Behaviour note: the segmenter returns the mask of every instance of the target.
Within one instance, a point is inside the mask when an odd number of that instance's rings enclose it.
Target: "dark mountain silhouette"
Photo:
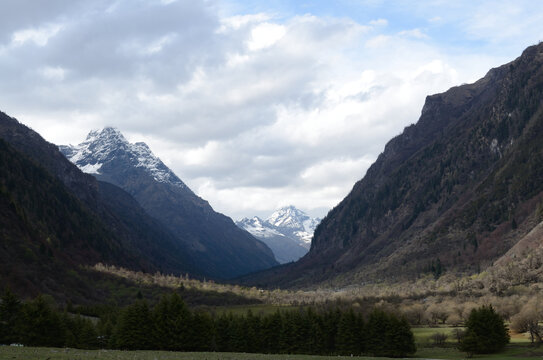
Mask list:
[[[70,286],[66,284],[71,280],[65,274],[75,274],[85,266],[101,262],[149,272],[188,273],[198,276],[204,274],[188,255],[188,250],[165,228],[147,214],[131,196],[116,186],[98,181],[93,177],[83,173],[60,153],[57,147],[47,142],[38,134],[4,113],[0,113],[0,138],[2,145],[1,190],[3,197],[2,228],[3,264],[5,268],[2,278],[5,283],[21,289],[23,294],[34,295],[40,291],[49,293],[74,285],[74,291],[88,285],[74,281]],[[18,244],[13,249],[10,242]]]

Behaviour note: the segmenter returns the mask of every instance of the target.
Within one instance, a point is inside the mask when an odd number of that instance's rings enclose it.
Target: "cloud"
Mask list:
[[[417,28],[418,29],[404,30],[399,32],[398,34],[399,36],[410,37],[420,39],[424,39],[428,38],[428,34],[427,36],[422,30]]]
[[[477,4],[430,1],[408,7],[402,2],[392,2],[394,11],[384,11],[384,1],[365,2],[366,21],[349,14],[330,16],[301,13],[285,15],[276,10],[224,14],[225,1],[163,1],[141,0],[55,1],[5,0],[0,18],[0,90],[3,111],[15,116],[57,144],[81,142],[90,129],[116,125],[131,141],[144,141],[198,194],[209,201],[216,209],[237,218],[271,211],[278,206],[293,204],[304,209],[324,212],[339,202],[359,180],[387,142],[409,124],[417,121],[426,95],[481,77],[489,67],[499,65],[508,55],[487,55],[489,48],[524,44],[523,35],[539,31],[539,11],[528,14],[524,3],[499,2],[495,12],[485,13]],[[488,44],[483,50],[470,46],[450,45],[439,36],[452,34]],[[517,23],[524,14],[527,20],[515,29],[496,35],[499,24]]]
[[[369,25],[374,26],[386,26],[388,25],[388,21],[385,19],[376,19],[378,20],[373,20],[369,22]]]

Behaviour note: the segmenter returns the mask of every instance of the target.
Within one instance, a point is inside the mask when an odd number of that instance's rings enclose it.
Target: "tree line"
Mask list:
[[[2,297],[0,305],[0,344],[20,343],[29,346],[44,346],[85,348],[89,349],[104,348],[135,350],[203,351],[291,354],[340,355],[364,355],[402,357],[414,354],[416,350],[413,334],[407,321],[391,313],[375,310],[366,317],[353,311],[336,309],[316,312],[311,306],[292,311],[278,311],[270,315],[253,314],[250,310],[244,315],[223,314],[213,315],[205,311],[190,310],[177,293],[163,296],[154,307],[150,307],[146,301],[141,299],[122,309],[103,314],[99,320],[87,318],[64,311],[58,311],[48,298],[41,296],[27,302],[23,302],[7,290]]]

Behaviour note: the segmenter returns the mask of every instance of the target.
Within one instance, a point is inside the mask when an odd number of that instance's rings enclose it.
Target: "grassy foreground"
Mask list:
[[[110,360],[239,360],[266,360],[285,359],[298,360],[367,359],[386,359],[384,358],[353,357],[333,356],[291,355],[282,354],[278,355],[250,354],[240,353],[216,353],[204,352],[200,353],[180,352],[154,351],[131,351],[109,350],[85,350],[52,348],[16,347],[6,346],[0,346],[0,360],[5,360],[9,359],[16,360],[83,360],[91,359]]]
[[[108,350],[86,350],[55,348],[18,347],[6,346],[0,346],[0,360],[85,360],[89,359],[112,360],[239,360],[317,360],[345,360],[350,359],[383,360],[388,358],[359,357],[329,356],[293,355],[282,354],[278,355],[251,354],[239,353],[201,353],[154,351],[130,351]],[[474,356],[474,359],[513,360],[531,360],[543,357],[543,348],[533,348],[526,345],[510,345],[504,352],[499,354]],[[421,348],[417,353],[415,358],[424,359],[464,359],[466,355],[453,348]]]

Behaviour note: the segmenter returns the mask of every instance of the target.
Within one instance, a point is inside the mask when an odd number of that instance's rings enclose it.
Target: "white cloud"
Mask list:
[[[413,29],[409,30],[404,30],[398,33],[398,35],[402,36],[415,38],[418,39],[424,39],[428,38],[428,34],[427,36],[421,29]]]
[[[258,25],[251,30],[251,39],[248,44],[248,48],[253,51],[263,49],[271,46],[274,44],[284,36],[286,32],[286,28],[281,25],[270,23],[265,22]]]
[[[419,16],[424,22],[407,27],[392,13],[367,15],[372,21],[362,23],[349,16],[285,15],[273,11],[221,16],[217,6],[223,2],[165,1],[71,1],[51,0],[47,6],[35,3],[36,14],[27,11],[32,2],[7,0],[8,11],[0,14],[0,90],[3,110],[42,133],[49,140],[60,144],[81,142],[89,130],[107,125],[119,127],[131,140],[144,141],[196,192],[220,211],[237,218],[271,211],[278,206],[293,204],[306,210],[329,209],[343,198],[382,150],[386,142],[409,124],[417,121],[426,95],[445,90],[451,86],[475,80],[487,70],[515,56],[488,54],[489,46],[525,46],[540,29],[540,10],[529,14],[524,3],[499,2],[495,12],[465,11],[479,6],[431,1],[407,7],[401,2],[392,2],[402,16]],[[451,23],[454,34],[486,43],[484,49],[449,45],[436,36]],[[508,29],[523,16],[527,19],[516,29]],[[367,5],[371,9],[385,3],[378,1]],[[500,23],[504,24],[504,34],[497,34]]]
[[[376,19],[378,20],[373,20],[369,22],[370,25],[375,26],[386,26],[388,25],[388,21],[385,19]]]
[[[62,27],[56,23],[51,25],[47,25],[39,28],[30,28],[22,30],[16,31],[12,36],[12,46],[20,46],[28,42],[32,42],[37,45],[41,47],[45,46],[48,43],[49,39],[56,35],[60,31]]]

